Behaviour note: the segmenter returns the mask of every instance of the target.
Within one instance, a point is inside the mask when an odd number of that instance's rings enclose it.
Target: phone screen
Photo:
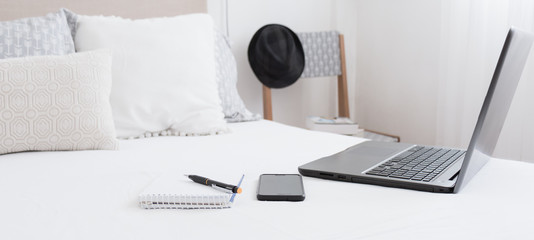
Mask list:
[[[302,179],[301,175],[295,174],[264,174],[260,176],[257,197],[260,200],[283,201],[300,201],[304,200],[305,196]]]

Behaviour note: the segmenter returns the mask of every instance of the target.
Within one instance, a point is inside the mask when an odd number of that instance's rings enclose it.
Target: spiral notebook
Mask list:
[[[179,174],[167,174],[157,179],[146,189],[139,195],[139,206],[144,209],[217,209],[230,208],[234,201],[236,194],[221,191],[208,186],[199,184],[192,181],[183,175]],[[244,176],[244,174],[237,185],[240,186]]]

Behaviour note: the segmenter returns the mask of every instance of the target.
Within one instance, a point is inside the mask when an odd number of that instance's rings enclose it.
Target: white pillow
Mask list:
[[[206,14],[194,14],[174,17],[133,20],[116,17],[92,16],[79,16],[75,40],[76,51],[86,51],[101,48],[110,48],[113,53],[113,87],[110,99],[118,138],[127,138],[163,135],[198,135],[213,134],[226,131],[226,127],[215,80],[214,46],[213,25],[211,17]]]
[[[61,56],[49,56],[27,57],[0,60],[0,154],[27,151],[74,150],[105,149],[110,150],[118,148],[109,99],[111,88],[111,55],[108,50],[95,51]]]

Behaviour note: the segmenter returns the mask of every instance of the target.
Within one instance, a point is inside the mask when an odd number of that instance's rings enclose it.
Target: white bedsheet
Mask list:
[[[534,237],[534,164],[495,159],[489,162],[460,194],[440,194],[333,181],[304,177],[306,200],[302,202],[258,202],[255,197],[259,174],[265,173],[298,173],[297,167],[312,160],[340,151],[363,140],[358,138],[308,131],[267,121],[254,122],[231,124],[232,134],[203,137],[165,137],[120,141],[120,151],[47,152],[27,152],[0,156],[0,239],[314,239],[421,239],[430,237],[434,239],[525,239]],[[137,205],[138,194],[156,178],[167,172],[204,175],[229,182],[237,182],[241,174],[245,174],[242,193],[232,208],[219,210],[142,210]]]

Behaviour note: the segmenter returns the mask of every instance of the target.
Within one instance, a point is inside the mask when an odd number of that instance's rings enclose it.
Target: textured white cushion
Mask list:
[[[226,127],[215,80],[215,67],[213,25],[211,17],[206,14],[194,14],[174,17],[133,20],[116,17],[90,16],[79,15],[75,41],[76,51],[86,51],[101,48],[110,48],[113,52],[113,87],[111,95],[111,103],[118,137],[125,138],[165,135],[199,135],[212,134],[226,131]]]
[[[44,56],[7,59],[0,60],[0,154],[25,151],[72,150],[105,149],[114,149],[118,148],[109,99],[111,88],[111,56],[109,51],[100,50],[91,52],[58,56]]]

